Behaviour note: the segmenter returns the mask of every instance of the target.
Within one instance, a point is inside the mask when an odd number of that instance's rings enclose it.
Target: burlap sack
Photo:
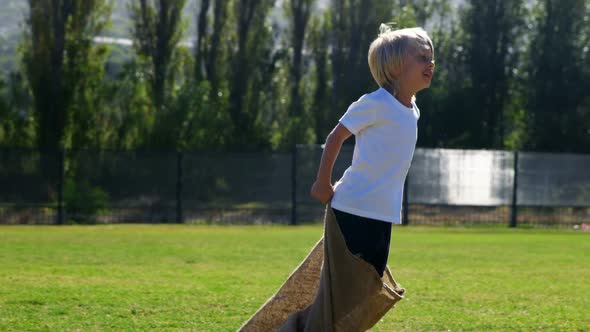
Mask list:
[[[326,207],[324,236],[313,248],[308,255],[281,287],[238,331],[248,332],[282,331],[286,332],[303,331],[317,332],[344,331],[356,332],[369,330],[402,298],[405,290],[398,285],[387,267],[382,279],[372,265],[351,254],[347,247],[331,207]]]

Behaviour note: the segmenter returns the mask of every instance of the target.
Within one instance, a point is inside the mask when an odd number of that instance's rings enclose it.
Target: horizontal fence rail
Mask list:
[[[125,223],[200,223],[263,224],[267,223],[296,224],[321,221],[324,207],[309,196],[309,190],[315,178],[322,152],[321,146],[296,146],[291,153],[218,153],[123,151],[87,151],[69,150],[56,152],[15,149],[0,150],[0,224]],[[491,224],[515,226],[520,225],[550,225],[571,226],[590,222],[590,155],[557,154],[501,151],[434,149],[417,148],[404,189],[403,224]],[[335,165],[333,180],[337,180],[351,163],[353,147],[344,146]]]

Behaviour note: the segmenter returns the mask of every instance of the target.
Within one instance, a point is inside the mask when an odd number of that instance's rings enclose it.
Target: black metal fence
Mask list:
[[[320,146],[299,146],[290,153],[210,153],[131,151],[86,151],[42,152],[30,150],[0,150],[0,224],[125,223],[217,223],[248,224],[271,223],[295,224],[321,221],[323,206],[309,197],[308,193],[317,171],[322,151]],[[590,222],[590,155],[552,154],[498,151],[432,149],[417,149],[405,188],[403,221],[408,224],[480,224],[517,225],[555,225],[568,226]],[[335,165],[334,178],[339,178],[350,163],[353,149],[345,145]]]

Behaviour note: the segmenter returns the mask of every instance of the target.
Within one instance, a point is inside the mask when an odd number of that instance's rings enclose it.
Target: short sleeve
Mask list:
[[[348,109],[339,121],[344,126],[352,133],[356,135],[364,129],[374,124],[376,120],[376,102],[372,100],[365,95],[355,102],[350,105]]]

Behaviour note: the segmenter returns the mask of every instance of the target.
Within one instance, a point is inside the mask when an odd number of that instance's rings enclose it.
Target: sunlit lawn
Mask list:
[[[68,330],[166,330],[235,331],[282,283],[322,234],[321,226],[288,227],[284,226],[249,226],[119,225],[115,226],[0,226],[0,331],[40,330],[61,331]],[[392,235],[390,265],[397,280],[408,289],[406,297],[375,327],[373,331],[526,331],[537,330],[560,331],[590,331],[590,234],[563,230],[401,227],[396,226]]]

